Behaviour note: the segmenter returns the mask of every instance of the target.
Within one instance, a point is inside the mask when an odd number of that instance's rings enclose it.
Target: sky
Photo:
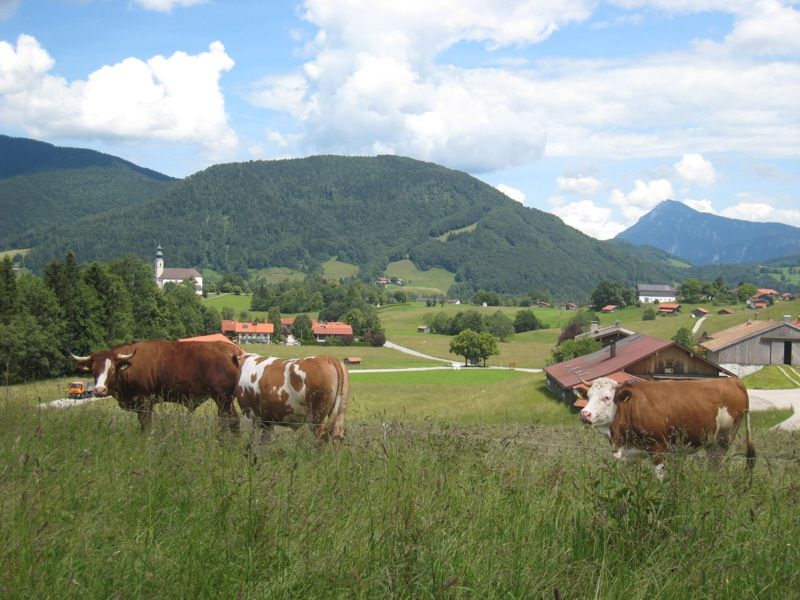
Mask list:
[[[527,206],[556,214],[566,223],[598,239],[612,238],[665,199],[680,200],[695,209],[733,218],[800,225],[800,1],[771,0],[0,0],[0,133],[106,152],[174,177],[184,177],[216,163],[287,158],[323,154],[408,156],[470,173]]]

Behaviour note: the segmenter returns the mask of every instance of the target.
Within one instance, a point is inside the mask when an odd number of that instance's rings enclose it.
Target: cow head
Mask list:
[[[610,428],[616,413],[615,395],[619,384],[615,381],[605,377],[595,379],[592,384],[587,393],[588,402],[580,413],[580,417],[583,422],[589,424],[602,434],[610,435]]]
[[[126,368],[130,365],[130,360],[136,352],[125,354],[118,353],[112,350],[106,350],[87,356],[77,356],[70,353],[70,355],[75,362],[78,369],[85,372],[92,372],[94,379],[94,396],[99,397],[105,397],[116,394],[116,387],[117,373]]]

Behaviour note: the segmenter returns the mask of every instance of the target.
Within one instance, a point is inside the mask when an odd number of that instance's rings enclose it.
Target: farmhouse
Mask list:
[[[614,342],[616,342],[635,333],[634,331],[623,327],[619,321],[617,321],[611,325],[600,327],[598,321],[591,321],[590,331],[576,335],[575,340],[579,339],[590,338],[599,341],[604,347]]]
[[[785,315],[783,321],[765,320],[750,321],[712,334],[710,339],[702,342],[700,346],[705,352],[708,359],[718,363],[727,369],[741,376],[751,373],[768,364],[800,365],[800,326],[791,321],[791,316]]]
[[[676,289],[668,285],[652,284],[636,284],[636,292],[639,302],[647,303],[658,302],[674,302],[677,298],[678,293]]]
[[[312,332],[318,342],[324,342],[330,339],[338,339],[345,343],[351,343],[353,340],[353,333],[352,326],[348,324],[340,322],[319,322],[312,319]]]
[[[595,352],[553,365],[545,368],[547,388],[558,398],[579,407],[586,403],[582,396],[588,388],[585,383],[600,377],[610,377],[620,382],[644,378],[664,379],[711,378],[732,373],[707,359],[695,355],[674,342],[636,333]]]
[[[679,312],[681,308],[681,305],[676,303],[665,303],[660,305],[658,310],[659,314],[675,314]]]
[[[161,290],[166,283],[174,283],[179,284],[188,279],[193,280],[196,294],[201,295],[203,291],[203,277],[195,268],[165,268],[163,249],[159,243],[154,260],[154,274],[155,282]]]
[[[239,344],[248,343],[270,343],[274,330],[274,325],[271,323],[242,322],[230,320],[222,320],[222,332],[226,337]]]

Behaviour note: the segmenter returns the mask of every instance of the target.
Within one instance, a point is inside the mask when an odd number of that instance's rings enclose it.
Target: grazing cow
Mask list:
[[[93,373],[95,380],[95,397],[114,396],[123,409],[137,412],[142,431],[146,431],[151,427],[153,407],[159,401],[181,403],[192,411],[210,396],[216,402],[221,426],[226,421],[232,431],[238,431],[238,416],[233,403],[233,393],[238,377],[238,371],[231,359],[245,352],[238,346],[224,342],[185,342],[161,340],[128,343],[84,357],[72,355],[78,369]]]
[[[344,438],[344,423],[349,387],[349,374],[342,362],[331,356],[324,355],[288,360],[251,354],[235,357],[234,361],[239,367],[239,379],[235,391],[235,396],[244,415],[253,419],[256,425],[262,427],[262,441],[269,442],[275,424],[296,428],[304,423],[309,422],[318,439],[332,438],[336,440]]]
[[[652,453],[657,476],[663,479],[664,453],[670,446],[683,444],[695,448],[705,447],[712,457],[719,460],[735,437],[742,417],[746,419],[746,437],[748,466],[752,468],[755,458],[750,429],[748,393],[738,377],[715,379],[628,382],[621,385],[611,379],[601,378],[594,380],[588,392],[588,403],[579,415],[581,419],[609,438],[616,458],[624,458],[626,454],[642,451]]]

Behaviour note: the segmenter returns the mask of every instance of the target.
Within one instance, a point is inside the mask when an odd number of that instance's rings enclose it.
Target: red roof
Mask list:
[[[319,322],[315,320],[312,323],[312,331],[314,335],[339,335],[352,336],[353,334],[352,326],[348,324],[340,322]]]
[[[178,341],[183,342],[207,342],[220,341],[225,342],[238,347],[235,343],[221,333],[213,334],[179,339]]]
[[[622,371],[630,365],[665,348],[675,345],[674,342],[640,334],[634,334],[615,343],[616,348],[615,357],[611,357],[611,346],[605,347],[595,352],[550,366],[545,368],[545,372],[563,387],[572,387],[581,383],[581,377],[588,381]]]
[[[704,314],[708,314],[708,310],[700,307],[697,308],[695,308],[693,312],[700,312]]]
[[[758,294],[776,295],[779,293],[775,290],[770,288],[759,288],[758,290]]]
[[[616,305],[607,305],[602,308],[601,307],[601,312],[609,312],[614,310],[618,308],[618,306]]]
[[[233,333],[235,330],[235,325],[236,321],[232,320],[224,320],[224,318],[221,322],[221,328],[222,332],[229,332]]]
[[[295,321],[295,317],[281,317],[280,321],[282,326],[291,326],[293,325]]]
[[[659,311],[674,311],[678,310],[681,306],[680,304],[674,303],[664,303],[659,305]]]
[[[235,326],[234,333],[241,333],[271,334],[274,333],[274,325],[271,323],[254,323],[240,322],[236,321]]]

